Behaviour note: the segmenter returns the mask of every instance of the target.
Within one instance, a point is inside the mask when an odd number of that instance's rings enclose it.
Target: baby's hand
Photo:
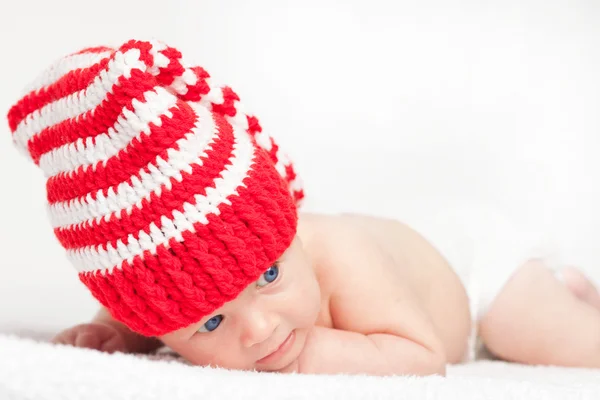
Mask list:
[[[111,325],[100,323],[89,323],[87,324],[81,324],[65,330],[61,332],[52,339],[52,343],[69,345],[77,347],[92,349],[110,353],[117,352],[126,352],[127,348],[125,339],[123,333]]]
[[[292,363],[285,367],[279,370],[273,372],[285,373],[290,374],[296,373],[299,373],[299,364],[298,360],[294,360]]]

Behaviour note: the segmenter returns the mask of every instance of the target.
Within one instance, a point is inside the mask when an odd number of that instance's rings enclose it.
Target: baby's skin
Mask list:
[[[445,374],[447,364],[461,362],[467,353],[472,324],[467,294],[458,277],[440,254],[427,241],[408,226],[398,221],[359,215],[332,215],[300,214],[297,234],[292,244],[276,263],[236,298],[197,323],[158,338],[142,337],[113,319],[106,310],[101,309],[92,322],[75,326],[58,334],[53,342],[106,351],[145,353],[166,345],[192,363],[232,369],[320,374],[419,375]],[[478,323],[481,338],[491,353],[506,360],[524,363],[600,368],[600,297],[594,286],[575,268],[564,268],[561,280],[538,260],[531,260],[519,268]]]

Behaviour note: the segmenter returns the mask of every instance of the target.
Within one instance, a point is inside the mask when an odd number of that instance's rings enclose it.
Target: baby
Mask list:
[[[532,240],[493,210],[451,209],[403,223],[373,216],[300,214],[298,209],[304,194],[293,167],[272,138],[263,132],[255,117],[245,114],[232,88],[215,85],[203,68],[186,66],[177,50],[158,42],[129,41],[117,49],[102,47],[88,48],[59,60],[35,81],[7,115],[14,141],[46,174],[49,211],[55,234],[84,283],[103,306],[93,321],[59,332],[53,342],[112,352],[152,352],[165,344],[192,363],[233,369],[322,374],[422,375],[445,374],[446,365],[473,359],[478,340],[496,357],[516,362],[600,368],[600,294],[576,267],[555,270],[550,258],[534,253]]]

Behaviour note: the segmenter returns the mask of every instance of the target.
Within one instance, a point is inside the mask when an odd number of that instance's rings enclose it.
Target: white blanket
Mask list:
[[[88,400],[129,399],[203,399],[317,399],[457,399],[463,400],[476,399],[545,399],[600,399],[600,370],[541,367],[529,367],[493,361],[482,361],[467,365],[449,366],[447,377],[376,377],[340,375],[328,376],[288,375],[234,371],[191,366],[168,354],[149,356],[137,356],[121,354],[110,355],[88,350],[52,345],[40,340],[9,335],[0,335],[0,399],[13,400],[29,399],[33,400],[82,399]]]

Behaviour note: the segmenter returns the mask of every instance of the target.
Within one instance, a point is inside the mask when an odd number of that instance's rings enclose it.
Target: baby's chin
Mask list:
[[[305,346],[308,329],[304,328],[298,328],[293,330],[294,334],[293,342],[284,354],[275,361],[271,363],[261,363],[257,362],[252,369],[257,371],[274,372],[284,370],[297,360]]]

